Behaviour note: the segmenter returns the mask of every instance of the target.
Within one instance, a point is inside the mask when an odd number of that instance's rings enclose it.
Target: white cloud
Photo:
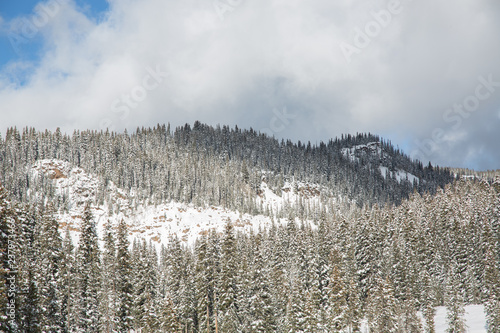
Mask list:
[[[116,130],[171,121],[175,126],[198,119],[204,122],[237,124],[241,127],[266,128],[273,116],[272,110],[285,108],[298,116],[278,135],[316,142],[347,132],[369,131],[411,142],[411,150],[418,146],[412,141],[428,138],[437,126],[449,132],[449,125],[442,120],[445,110],[474,91],[478,76],[492,74],[500,80],[500,69],[497,64],[500,54],[500,42],[497,36],[500,8],[494,0],[459,0],[451,4],[446,0],[412,2],[401,0],[402,10],[348,64],[339,47],[340,42],[353,43],[356,27],[363,28],[374,19],[371,12],[387,9],[387,2],[313,0],[308,2],[276,0],[243,1],[221,20],[211,1],[115,0],[110,2],[110,11],[100,21],[87,17],[70,1],[40,31],[45,41],[44,55],[35,69],[20,61],[3,69],[0,75],[0,98],[2,126],[35,126],[39,129],[60,127],[69,132],[74,128],[96,128],[110,120]],[[168,77],[126,114],[112,109],[112,103],[140,85],[148,70],[158,65],[168,71]],[[470,133],[479,126],[488,114],[496,116],[496,110],[486,106],[466,120],[460,130]],[[447,144],[439,162],[447,162],[447,154],[459,153]],[[17,84],[17,75],[24,77],[28,74],[23,85]],[[491,104],[500,99],[500,89],[491,99]]]

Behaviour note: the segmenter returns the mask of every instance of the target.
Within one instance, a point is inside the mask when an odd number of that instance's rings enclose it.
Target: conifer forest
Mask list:
[[[468,332],[464,309],[472,304],[484,306],[487,333],[500,333],[500,176],[494,172],[479,173],[436,166],[415,161],[390,142],[370,133],[349,135],[316,144],[277,139],[255,131],[224,126],[214,127],[197,122],[172,129],[167,125],[138,129],[134,132],[76,131],[70,135],[57,131],[9,128],[0,137],[0,332],[144,332],[226,333],[249,332],[311,333],[342,332],[399,333],[436,332],[436,309],[446,307],[446,331],[452,333]],[[206,228],[202,217],[186,228],[182,223],[204,212],[233,214]],[[146,224],[146,213],[162,207],[178,207],[155,216],[156,224]],[[148,236],[157,227],[159,237]],[[167,237],[160,230],[173,230]]]

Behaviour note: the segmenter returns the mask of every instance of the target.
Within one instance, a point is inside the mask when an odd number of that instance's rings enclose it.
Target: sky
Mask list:
[[[58,127],[69,135],[76,129],[132,131],[138,127],[169,123],[173,127],[196,121],[254,129],[276,137],[315,143],[349,133],[371,132],[389,140],[413,158],[443,166],[473,168],[477,170],[500,169],[500,2],[496,0],[391,0],[381,1],[335,0],[178,0],[64,0],[32,1],[0,0],[0,134],[12,126],[54,130]]]

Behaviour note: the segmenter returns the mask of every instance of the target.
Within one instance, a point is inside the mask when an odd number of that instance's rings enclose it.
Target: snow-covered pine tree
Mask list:
[[[12,299],[15,305],[15,298],[9,296],[10,279],[15,276],[11,271],[11,265],[12,261],[9,262],[9,240],[10,238],[11,252],[13,248],[15,239],[11,230],[14,222],[13,215],[8,198],[7,191],[0,185],[0,331],[7,332],[16,328],[10,325],[9,322],[15,323],[15,318],[9,317]],[[15,316],[15,307],[13,310]]]
[[[62,257],[61,249],[62,247],[62,242],[59,231],[59,225],[54,216],[55,213],[53,205],[50,203],[43,208],[40,224],[36,236],[35,245],[40,249],[40,253],[37,259],[37,271],[38,299],[38,305],[40,313],[40,327],[41,331],[52,332],[62,332],[64,325],[61,314],[61,276],[60,265]]]
[[[20,291],[16,295],[16,313],[17,329],[21,331],[37,332],[40,328],[40,312],[38,299],[37,270],[37,259],[40,254],[40,249],[35,244],[37,229],[39,225],[39,218],[35,212],[35,210],[28,207],[15,205],[13,208],[15,221],[15,235],[16,249],[15,254],[17,267],[16,282]]]
[[[329,315],[328,326],[329,330],[335,332],[341,332],[347,328],[347,312],[348,308],[347,303],[347,292],[343,277],[338,264],[333,264],[330,280],[329,279],[328,292]]]
[[[99,313],[101,314],[100,319],[100,329],[105,332],[112,332],[115,328],[117,323],[116,310],[116,279],[117,275],[116,268],[116,250],[115,237],[111,222],[108,220],[104,226],[104,232],[103,239],[104,243],[101,262],[101,283],[100,304]]]
[[[198,331],[208,333],[215,330],[214,306],[214,283],[215,285],[214,277],[211,273],[213,272],[213,258],[210,258],[208,254],[208,238],[205,234],[196,241],[195,248],[196,261],[195,280],[195,287],[196,297],[197,313],[196,320],[198,324]]]
[[[388,279],[379,278],[375,288],[369,296],[367,305],[368,309],[368,318],[370,327],[374,332],[395,333],[399,331],[398,322],[399,313],[392,285]]]
[[[76,269],[76,265],[73,240],[72,240],[69,227],[66,227],[65,235],[62,241],[62,248],[60,269],[61,279],[61,284],[60,288],[61,296],[61,307],[62,321],[64,324],[64,332],[75,332],[78,325],[78,319],[79,317],[77,303],[78,295],[76,295],[78,288],[77,281],[75,281]]]
[[[458,274],[455,274],[458,272],[457,268],[453,266],[447,281],[447,295],[445,304],[447,309],[447,317],[446,317],[448,326],[447,329],[447,333],[465,333],[467,327],[464,320],[465,311],[464,306],[463,293],[459,289],[460,282]]]
[[[234,228],[231,222],[227,221],[225,228],[224,237],[222,246],[221,269],[219,284],[219,293],[218,291],[220,313],[218,317],[220,318],[220,329],[224,332],[240,332],[241,319],[239,316],[239,308],[237,302],[237,297],[238,293],[237,289],[237,278],[236,274],[238,269],[236,246],[236,241],[234,233]]]
[[[486,297],[485,306],[487,321],[488,332],[500,332],[500,272],[496,264],[497,260],[497,256],[491,247],[485,254],[484,290],[484,292]]]
[[[158,330],[160,325],[159,318],[159,313],[160,309],[158,299],[160,299],[158,289],[159,286],[158,281],[158,259],[156,249],[151,240],[148,243],[144,242],[143,250],[145,253],[144,269],[146,274],[145,287],[143,294],[145,295],[144,310],[145,308],[144,327],[146,332],[154,332]]]
[[[269,278],[269,270],[267,266],[267,256],[266,249],[262,241],[262,233],[260,233],[256,236],[255,243],[255,257],[253,265],[251,280],[250,284],[251,288],[250,307],[249,311],[252,318],[250,325],[253,332],[260,333],[267,333],[276,332],[277,329],[271,296]]]
[[[132,327],[132,313],[133,291],[133,287],[131,282],[132,278],[132,265],[129,251],[128,230],[127,226],[124,220],[122,219],[118,226],[116,237],[116,274],[115,278],[116,298],[116,326],[118,331],[123,332],[130,330]]]
[[[182,328],[178,320],[178,317],[174,309],[174,306],[168,294],[164,297],[159,296],[158,305],[158,319],[159,325],[156,331],[164,333],[182,333]]]
[[[78,301],[79,316],[78,321],[78,327],[81,332],[99,332],[99,317],[100,281],[100,253],[95,223],[91,210],[90,203],[86,203],[83,214],[80,238],[77,251],[77,267],[76,271],[78,284],[78,292],[79,296]]]
[[[421,273],[421,284],[423,288],[422,295],[422,301],[421,308],[423,316],[425,323],[425,333],[435,333],[435,316],[436,312],[435,305],[436,300],[435,293],[433,286],[432,279],[429,273],[425,268]]]

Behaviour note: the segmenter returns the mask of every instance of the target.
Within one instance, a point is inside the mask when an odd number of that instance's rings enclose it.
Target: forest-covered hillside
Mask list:
[[[401,151],[378,137],[370,134],[349,135],[316,144],[278,140],[251,130],[231,129],[226,126],[211,127],[197,122],[192,126],[186,125],[171,131],[170,126],[137,129],[134,134],[87,131],[76,131],[71,135],[65,135],[58,130],[54,133],[47,131],[39,132],[31,128],[20,131],[15,128],[8,129],[5,136],[0,138],[0,182],[20,201],[29,201],[31,196],[43,187],[45,195],[52,196],[50,185],[44,180],[30,178],[28,171],[37,160],[46,159],[64,160],[89,172],[94,172],[104,179],[104,183],[111,181],[119,188],[136,193],[136,200],[159,203],[172,200],[194,203],[199,206],[208,205],[217,205],[245,212],[263,212],[263,207],[256,206],[255,199],[262,178],[265,177],[267,185],[279,194],[285,182],[294,180],[319,185],[325,201],[331,198],[357,201],[358,205],[369,204],[399,203],[416,190],[420,193],[435,193],[436,189],[452,181],[453,177],[449,170],[429,165],[425,167],[418,161],[413,161]],[[107,189],[101,189],[98,195],[100,202],[105,199]]]
[[[473,304],[485,306],[488,332],[500,332],[500,178],[479,180],[471,177],[454,178],[449,170],[415,162],[388,143],[370,134],[348,136],[315,145],[276,140],[250,130],[215,128],[197,123],[172,130],[167,126],[137,130],[134,134],[85,131],[72,134],[10,129],[0,141],[0,279],[0,332],[197,332],[360,332],[361,328],[374,332],[435,332],[436,307],[446,306],[448,332],[465,332],[464,306]],[[204,208],[228,210],[222,231],[210,227],[192,242],[184,242],[182,229],[161,243],[132,231],[130,216],[146,207],[163,207],[168,203],[188,204],[202,212]],[[240,219],[242,213],[261,217],[270,223],[243,231]],[[76,229],[58,219],[76,207],[81,211]],[[159,226],[166,228],[183,218],[181,206],[171,206],[177,209],[174,215],[165,215]],[[110,217],[107,221],[96,220],[97,213]],[[200,225],[209,214],[198,214]],[[274,205],[268,197],[283,200]],[[134,223],[142,223],[137,213]]]

